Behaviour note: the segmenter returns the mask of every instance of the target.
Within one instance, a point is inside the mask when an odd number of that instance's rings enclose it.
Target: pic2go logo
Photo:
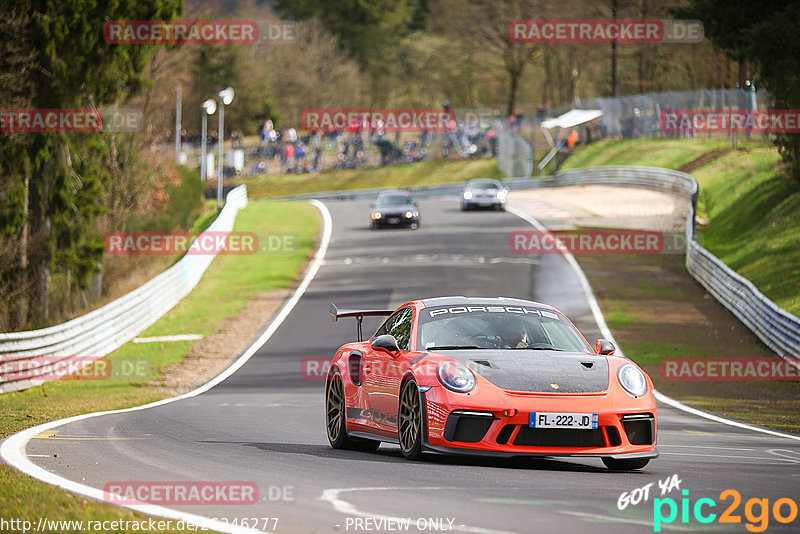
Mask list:
[[[698,499],[692,507],[689,502],[689,490],[682,490],[683,497],[679,506],[673,498],[656,498],[653,502],[653,516],[654,532],[661,532],[663,524],[671,524],[677,519],[679,511],[681,516],[681,523],[686,524],[690,522],[690,510],[697,522],[704,524],[713,523],[718,515],[710,511],[718,505],[713,499],[707,498]],[[749,532],[763,532],[768,528],[770,516],[780,523],[785,524],[792,523],[798,516],[798,507],[796,502],[788,498],[781,498],[774,501],[771,508],[769,498],[751,498],[744,504],[744,514],[748,522],[745,526]],[[736,490],[728,489],[721,492],[719,497],[720,501],[726,501],[730,498],[732,502],[719,517],[718,522],[722,524],[742,524],[742,517],[735,514],[742,500],[741,494]]]

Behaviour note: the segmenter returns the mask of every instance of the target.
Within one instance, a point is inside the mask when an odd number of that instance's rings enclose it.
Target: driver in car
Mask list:
[[[499,339],[500,348],[523,348],[528,347],[527,332],[524,320],[518,317],[512,317],[503,319],[497,326],[497,332]]]

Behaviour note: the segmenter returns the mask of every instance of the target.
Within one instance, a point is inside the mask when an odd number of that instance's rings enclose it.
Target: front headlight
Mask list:
[[[499,200],[503,200],[506,198],[507,194],[507,190],[502,190],[497,193],[497,197]]]
[[[625,364],[619,368],[617,375],[619,381],[623,388],[633,395],[637,397],[644,395],[647,389],[647,382],[644,374],[637,366],[630,364]]]
[[[473,197],[473,193],[470,191],[465,191],[463,194],[463,198],[466,200],[471,200]]]
[[[415,215],[410,211],[406,211],[408,212],[405,212],[405,217],[410,219],[411,218]]]
[[[373,212],[371,216],[373,220],[378,220],[382,218],[382,214],[379,212]]]
[[[462,393],[471,391],[476,386],[475,378],[472,372],[464,365],[456,361],[446,361],[439,364],[437,368],[437,375],[440,382],[447,388],[453,391]]]

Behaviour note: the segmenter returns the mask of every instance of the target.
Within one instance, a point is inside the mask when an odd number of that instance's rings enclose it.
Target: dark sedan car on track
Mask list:
[[[332,359],[326,381],[326,429],[331,446],[341,449],[376,450],[381,442],[398,443],[405,458],[416,459],[423,453],[478,455],[599,457],[611,469],[640,469],[659,454],[656,449],[657,413],[651,379],[635,364],[624,356],[615,356],[613,344],[600,338],[593,348],[564,314],[549,305],[520,299],[445,297],[411,301],[394,310],[341,310],[331,304],[331,318],[355,317],[358,325],[358,341],[342,345]],[[362,340],[361,327],[364,316],[389,316],[371,339]]]
[[[461,197],[461,209],[464,211],[475,208],[485,208],[501,210],[505,210],[507,191],[506,187],[499,180],[489,179],[475,179],[469,181],[462,190]]]
[[[420,214],[419,207],[407,191],[399,190],[388,190],[380,193],[371,207],[370,220],[370,228],[375,229],[389,227],[408,227],[412,229],[418,229],[420,222]]]

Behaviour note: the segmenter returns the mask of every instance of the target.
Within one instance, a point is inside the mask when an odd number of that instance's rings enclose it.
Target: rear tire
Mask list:
[[[608,469],[619,471],[625,471],[642,469],[648,464],[650,460],[649,458],[628,459],[618,459],[603,457],[602,461]]]
[[[351,438],[347,435],[346,426],[346,407],[343,382],[340,373],[336,370],[329,379],[326,385],[326,426],[328,438],[332,447],[336,449],[355,450],[369,452],[377,450],[380,445],[379,441]]]
[[[417,460],[421,458],[422,454],[422,415],[419,388],[414,380],[409,380],[402,385],[398,411],[398,439],[403,456],[410,460]]]

